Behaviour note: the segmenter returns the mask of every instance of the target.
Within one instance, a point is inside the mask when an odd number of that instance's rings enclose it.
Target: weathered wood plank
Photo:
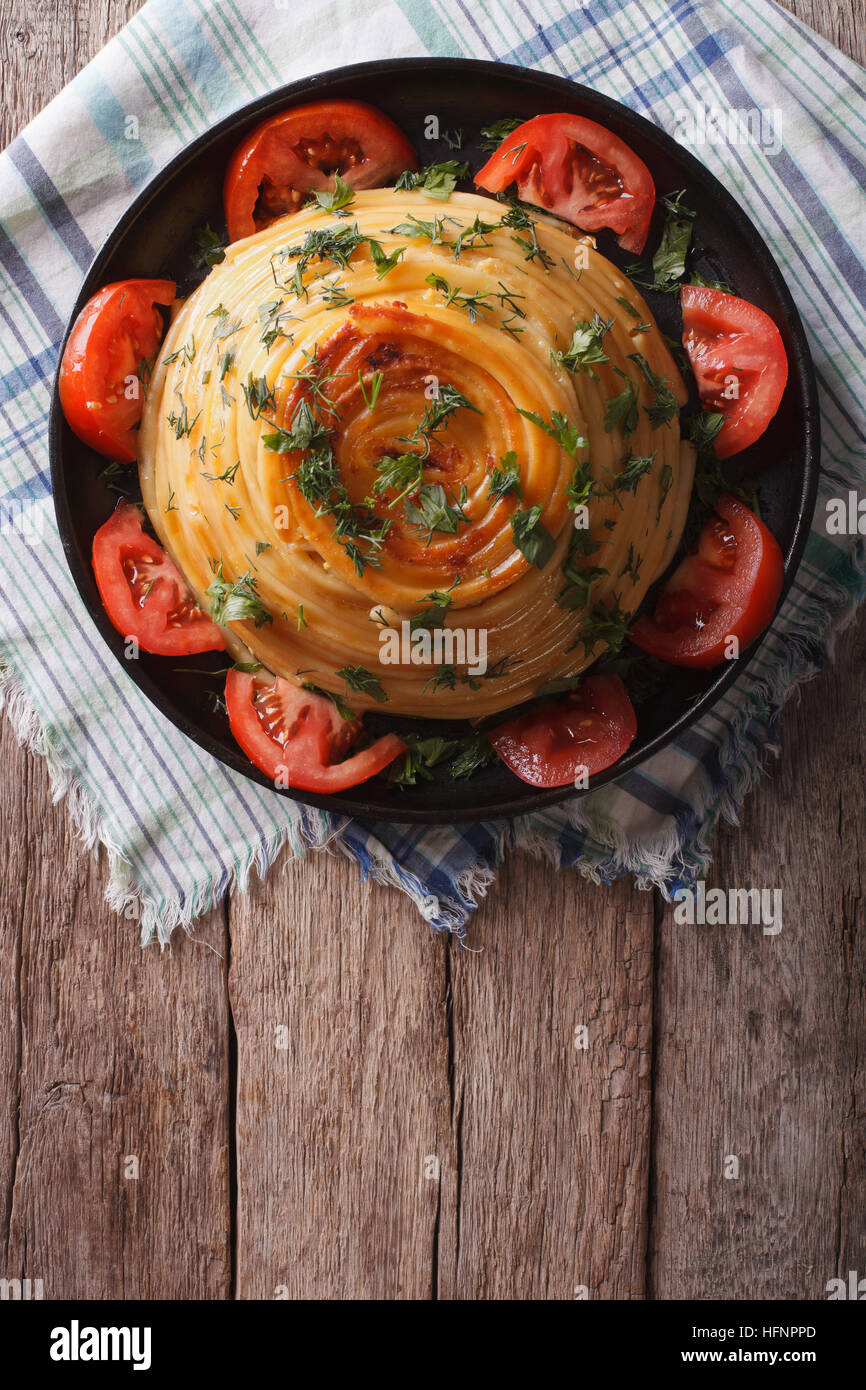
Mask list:
[[[459,1200],[452,1251],[440,1257],[440,1298],[485,1299],[641,1298],[645,1293],[646,1206],[650,1143],[653,899],[623,882],[605,890],[520,855],[508,864],[472,930],[471,943],[481,954],[452,952],[453,1107],[459,1160]]]
[[[866,1063],[862,1042],[866,1013],[866,936],[862,930],[863,890],[861,859],[866,833],[863,781],[866,744],[861,712],[866,692],[863,662],[866,623],[841,641],[838,659],[786,714],[782,738],[785,752],[777,771],[747,803],[740,830],[726,829],[720,838],[711,885],[782,890],[782,931],[768,936],[757,926],[676,926],[668,909],[660,928],[657,973],[654,1153],[651,1287],[654,1298],[823,1298],[828,1280],[853,1268],[866,1275]],[[738,1159],[739,1177],[725,1177],[726,1155]]]
[[[864,23],[862,0],[778,0],[778,3],[835,45],[861,65],[866,64],[866,27]]]
[[[139,950],[136,922],[120,919],[103,905],[105,857],[85,855],[68,832],[64,806],[51,806],[45,765],[21,752],[4,720],[0,740],[5,785],[0,850],[10,890],[0,900],[0,954],[7,965],[0,977],[0,1016],[3,1033],[0,1070],[0,1165],[0,1277],[43,1279],[45,1298],[224,1298],[229,1286],[228,1066],[223,913],[203,920],[198,944],[179,935],[172,954]]]
[[[444,1004],[444,942],[432,935],[409,901],[377,886],[359,887],[356,869],[341,858],[313,853],[306,863],[291,862],[231,905],[230,995],[237,1036],[237,1297],[275,1297],[334,1299],[428,1299],[432,1294],[442,1209],[453,1207],[455,1186],[447,1074],[448,1043]]]
[[[0,0],[0,68],[3,74],[3,100],[0,106],[0,146],[5,147],[13,137],[124,25],[141,6],[144,0],[25,0]]]

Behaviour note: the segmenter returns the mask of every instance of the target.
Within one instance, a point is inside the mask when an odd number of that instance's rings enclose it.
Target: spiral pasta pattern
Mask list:
[[[462,718],[491,714],[532,697],[548,682],[576,675],[604,651],[607,623],[633,612],[674,551],[684,524],[694,471],[691,447],[680,442],[677,407],[686,399],[680,375],[646,305],[632,284],[585,239],[544,217],[504,220],[508,207],[489,198],[456,193],[444,204],[418,193],[381,189],[358,193],[341,216],[314,206],[233,245],[176,314],[154,370],[142,420],[139,457],[143,499],[157,533],[205,608],[222,622],[234,657],[342,694],[348,670],[374,677],[348,686],[350,703],[409,715]],[[413,660],[383,664],[381,631],[420,628],[485,633],[488,670],[476,680],[456,661],[444,671]]]

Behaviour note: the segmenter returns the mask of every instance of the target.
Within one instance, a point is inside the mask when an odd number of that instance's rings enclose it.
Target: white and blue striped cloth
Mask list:
[[[626,872],[670,888],[706,870],[709,840],[720,815],[732,816],[776,730],[780,706],[793,685],[821,664],[825,634],[864,594],[862,542],[855,536],[828,537],[821,523],[827,497],[862,491],[866,461],[866,73],[770,1],[588,0],[306,0],[150,0],[131,23],[14,142],[0,161],[0,561],[3,698],[21,737],[48,757],[57,795],[67,795],[76,824],[89,843],[101,840],[110,850],[110,902],[140,917],[143,938],[165,940],[257,867],[263,872],[285,841],[297,852],[332,841],[369,873],[405,889],[434,928],[460,930],[504,853],[521,844],[603,881]],[[236,775],[178,734],[125,676],[91,625],[67,571],[52,514],[46,418],[63,326],[94,250],[151,175],[191,139],[250,98],[308,74],[363,59],[428,54],[491,58],[562,74],[624,102],[674,134],[684,106],[773,110],[780,145],[705,144],[696,151],[743,205],[775,252],[809,331],[821,392],[824,457],[818,519],[785,609],[745,674],[701,724],[641,768],[585,799],[511,823],[429,828],[350,822],[299,807]]]

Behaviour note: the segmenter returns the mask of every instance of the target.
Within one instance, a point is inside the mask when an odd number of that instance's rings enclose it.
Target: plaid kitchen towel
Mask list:
[[[263,874],[281,847],[334,846],[358,862],[361,872],[404,889],[434,928],[460,931],[506,851],[522,845],[600,881],[628,872],[668,890],[706,871],[709,839],[721,815],[733,820],[765,748],[775,744],[780,706],[796,683],[820,669],[828,638],[865,592],[862,540],[825,534],[826,500],[862,492],[866,467],[866,73],[769,0],[581,0],[306,0],[150,0],[130,24],[11,145],[0,161],[0,351],[0,546],[2,697],[20,738],[48,758],[56,796],[67,796],[77,828],[90,846],[102,840],[110,857],[109,901],[141,921],[143,940],[168,936],[247,878],[253,865]],[[123,673],[94,631],[67,571],[52,514],[46,416],[63,326],[94,250],[144,183],[185,144],[225,114],[288,80],[361,59],[432,54],[496,59],[564,75],[624,102],[675,134],[688,111],[695,142],[711,109],[765,111],[768,125],[754,144],[698,142],[696,152],[749,212],[775,253],[809,331],[821,392],[824,455],[816,525],[785,608],[746,672],[709,715],[665,752],[587,798],[507,824],[422,828],[353,822],[300,807],[232,773],[174,730]]]

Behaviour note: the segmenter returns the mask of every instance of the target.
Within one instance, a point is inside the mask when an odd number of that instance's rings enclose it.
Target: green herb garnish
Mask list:
[[[547,564],[555,548],[555,541],[541,521],[542,507],[539,503],[526,510],[517,510],[511,514],[510,521],[512,535],[516,545],[528,562],[540,568]]]
[[[232,584],[223,577],[223,561],[211,561],[211,567],[215,577],[206,591],[206,595],[210,600],[210,612],[214,622],[221,626],[233,621],[252,621],[257,628],[274,621],[258,593],[258,582],[248,571]]]
[[[442,485],[421,483],[417,491],[417,500],[404,500],[404,512],[409,523],[427,531],[427,542],[429,546],[434,530],[449,534],[456,534],[460,521],[468,523],[470,519],[463,509],[467,496],[466,487],[462,487],[456,504],[450,505]]]
[[[580,371],[586,373],[592,380],[598,380],[598,375],[592,368],[609,361],[608,355],[604,352],[602,344],[605,336],[613,325],[614,319],[604,320],[596,313],[591,321],[579,321],[575,324],[571,344],[565,352],[554,354],[554,359],[572,373]]]
[[[606,402],[604,418],[604,428],[607,433],[619,426],[626,438],[635,433],[639,424],[638,405],[639,389],[636,382],[614,365],[613,370],[627,383],[618,395],[608,398]]]
[[[419,171],[405,171],[396,182],[395,189],[399,191],[418,190],[427,197],[447,201],[454,190],[459,179],[468,177],[470,165],[453,160],[449,160],[427,166]]]
[[[338,213],[347,207],[354,201],[355,191],[341,176],[337,170],[334,175],[334,189],[330,191],[316,191],[313,196],[313,200],[322,210],[334,213]]]
[[[373,372],[370,383],[369,396],[365,387],[362,368],[358,368],[358,380],[362,396],[367,409],[371,411],[375,409],[383,381],[383,374],[379,369]]]
[[[350,690],[369,695],[376,701],[380,703],[386,702],[388,698],[378,679],[361,665],[343,667],[335,672],[338,677],[344,680],[346,693]]]
[[[523,123],[522,118],[509,118],[505,117],[498,120],[481,129],[481,147],[486,150],[496,150],[508,136]]]
[[[566,417],[557,411],[552,412],[551,421],[547,423],[538,413],[518,408],[518,413],[541,429],[552,438],[574,458],[578,450],[588,446],[588,441],[580,433],[577,427],[570,424]]]
[[[629,358],[637,364],[654,393],[654,400],[652,405],[646,408],[653,429],[669,423],[680,411],[669,380],[661,374],[656,373],[642,353],[629,354]]]
[[[193,234],[195,249],[191,256],[191,262],[195,268],[210,267],[223,261],[225,257],[225,244],[207,223],[195,230]]]
[[[487,495],[489,500],[497,500],[513,494],[521,501],[523,497],[520,476],[520,467],[516,451],[509,451],[500,458],[500,465],[493,468],[490,478]]]

